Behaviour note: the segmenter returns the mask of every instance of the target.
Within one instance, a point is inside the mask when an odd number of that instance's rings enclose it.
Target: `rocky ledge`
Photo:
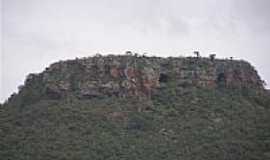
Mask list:
[[[217,59],[198,57],[171,57],[167,58],[155,57],[150,57],[134,55],[111,55],[105,56],[97,55],[92,57],[57,62],[51,65],[44,71],[38,74],[31,74],[27,77],[24,85],[20,89],[19,93],[27,93],[32,94],[31,97],[45,97],[53,99],[59,99],[69,95],[73,95],[79,98],[84,98],[89,99],[95,97],[113,96],[120,97],[130,97],[151,98],[151,95],[159,89],[168,85],[173,85],[179,89],[189,87],[197,87],[213,89],[222,87],[227,88],[252,88],[262,90],[264,89],[263,82],[254,68],[248,62],[240,60],[231,60]]]

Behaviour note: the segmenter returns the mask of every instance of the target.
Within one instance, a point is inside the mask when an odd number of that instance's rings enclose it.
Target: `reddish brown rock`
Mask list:
[[[43,94],[52,95],[48,97],[62,97],[69,93],[81,98],[87,98],[111,96],[126,97],[151,98],[152,93],[161,86],[165,87],[169,85],[176,88],[179,90],[184,87],[199,87],[213,89],[220,87],[235,88],[254,88],[263,89],[262,81],[253,67],[248,63],[244,61],[229,61],[216,59],[213,61],[207,58],[171,58],[149,57],[137,57],[129,55],[130,56],[112,56],[104,57],[100,56],[59,62],[53,64],[42,73],[35,75],[30,75],[26,81],[34,81],[36,77],[42,77],[38,79],[43,85],[45,93],[40,93]],[[31,84],[26,83],[26,86]]]
[[[120,74],[118,68],[111,68],[110,71],[111,76],[114,78],[119,78]]]

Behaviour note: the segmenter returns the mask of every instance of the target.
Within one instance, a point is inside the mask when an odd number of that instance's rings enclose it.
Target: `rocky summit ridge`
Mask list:
[[[92,57],[57,62],[51,65],[41,73],[35,74],[29,74],[26,79],[24,86],[19,87],[19,94],[31,89],[35,94],[31,96],[33,100],[41,98],[59,99],[71,95],[75,96],[82,99],[90,99],[94,97],[106,97],[110,96],[123,97],[136,97],[144,99],[150,99],[152,95],[156,93],[160,88],[164,87],[163,83],[173,83],[174,87],[180,89],[188,87],[195,87],[212,89],[221,87],[226,88],[249,89],[264,90],[263,82],[254,67],[247,62],[242,60],[236,60],[214,59],[199,57],[171,57],[167,58],[155,57],[150,57],[134,55],[110,55],[106,56],[96,55]],[[17,96],[15,94],[10,99]]]

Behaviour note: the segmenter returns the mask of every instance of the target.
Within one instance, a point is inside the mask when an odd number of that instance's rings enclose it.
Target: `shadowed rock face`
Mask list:
[[[151,98],[152,93],[156,91],[164,84],[174,83],[175,87],[183,88],[188,87],[198,87],[214,89],[218,87],[233,88],[248,88],[263,89],[262,82],[255,69],[248,63],[244,61],[220,60],[211,61],[209,58],[171,58],[149,57],[141,57],[126,55],[128,56],[99,56],[87,58],[72,60],[58,62],[53,64],[43,72],[39,74],[30,74],[21,90],[29,89],[35,83],[41,84],[38,88],[40,91],[41,96],[45,96],[53,99],[57,99],[72,94],[80,98],[88,98],[109,96],[124,97],[130,97]]]

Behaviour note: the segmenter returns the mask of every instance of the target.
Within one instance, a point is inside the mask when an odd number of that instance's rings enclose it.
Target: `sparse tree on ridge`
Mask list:
[[[211,61],[214,61],[216,56],[216,54],[210,54],[209,56]]]
[[[132,56],[132,52],[130,51],[126,51],[125,54],[130,56],[131,54]]]
[[[193,53],[195,54],[198,59],[200,56],[199,51],[194,51]]]

